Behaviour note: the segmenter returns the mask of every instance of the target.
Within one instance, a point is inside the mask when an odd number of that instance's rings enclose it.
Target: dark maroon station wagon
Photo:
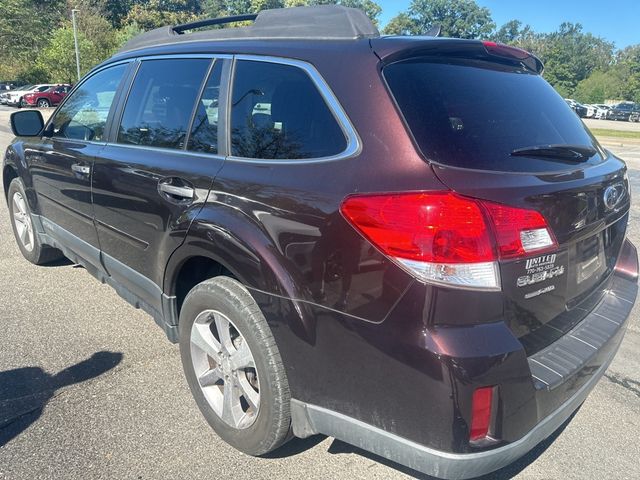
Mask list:
[[[637,292],[638,262],[635,247],[625,238],[631,205],[625,163],[602,148],[564,101],[542,77],[542,62],[526,52],[490,42],[429,37],[382,37],[361,11],[340,7],[311,7],[264,11],[259,14],[163,28],[139,36],[81,80],[45,125],[38,111],[20,111],[11,116],[16,139],[7,150],[3,166],[4,187],[18,244],[26,259],[40,265],[63,254],[115,289],[123,298],[150,313],[172,341],[179,342],[187,380],[202,413],[221,438],[249,455],[263,455],[293,436],[330,435],[425,473],[444,478],[467,478],[493,471],[519,458],[560,427],[583,402],[618,351]],[[208,26],[239,20],[255,20],[249,27],[202,30]]]

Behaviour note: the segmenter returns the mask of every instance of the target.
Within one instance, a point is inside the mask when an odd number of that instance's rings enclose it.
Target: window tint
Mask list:
[[[74,93],[67,99],[52,121],[53,129],[53,136],[74,139],[100,141],[104,139],[104,130],[109,111],[114,97],[127,65],[118,65],[101,71],[90,77],[76,89]]]
[[[236,65],[232,98],[231,126],[232,154],[240,157],[262,159],[286,159],[319,158],[338,154],[346,149],[347,141],[341,129],[314,83],[306,73],[297,67],[273,63],[252,61],[239,61]]]
[[[201,97],[196,106],[196,110],[188,145],[189,150],[211,153],[218,153],[218,133],[219,95],[222,67],[222,61],[216,61]]]
[[[514,67],[477,60],[442,60],[440,64],[436,59],[418,58],[389,65],[384,70],[384,75],[418,145],[426,158],[443,164],[467,168],[506,171],[535,172],[561,170],[576,166],[565,161],[549,158],[536,158],[509,155],[514,149],[553,144],[594,145],[594,141],[580,120],[567,104],[541,76]],[[602,159],[597,155],[590,161],[595,163]]]
[[[210,63],[209,59],[164,59],[143,61],[139,69],[128,97],[118,134],[118,142],[131,144],[169,148],[182,148],[196,99]]]

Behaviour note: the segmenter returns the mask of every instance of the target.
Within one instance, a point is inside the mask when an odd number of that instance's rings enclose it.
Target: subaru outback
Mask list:
[[[149,313],[179,347],[187,381],[202,415],[222,439],[247,454],[264,455],[291,438],[322,434],[332,436],[422,472],[445,478],[468,478],[496,470],[523,455],[567,421],[600,379],[619,347],[637,292],[638,262],[635,248],[626,237],[631,195],[624,162],[602,148],[562,98],[542,77],[543,63],[525,51],[491,42],[434,37],[382,37],[362,12],[341,6],[291,8],[162,28],[141,34],[78,83],[45,124],[39,111],[20,111],[10,118],[16,138],[6,151],[2,175],[15,238],[25,259],[39,265],[65,255],[116,290],[125,300]],[[204,28],[237,21],[254,21],[249,26],[221,29]]]

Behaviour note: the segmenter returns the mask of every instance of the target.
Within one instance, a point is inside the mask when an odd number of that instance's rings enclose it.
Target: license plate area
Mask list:
[[[578,286],[595,277],[597,279],[606,269],[606,262],[604,248],[604,234],[601,233],[577,243],[576,248],[576,279]]]

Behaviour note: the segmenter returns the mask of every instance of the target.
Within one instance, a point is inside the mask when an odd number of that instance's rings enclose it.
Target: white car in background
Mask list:
[[[10,106],[15,106],[20,107],[22,104],[23,97],[28,93],[42,92],[49,89],[51,87],[55,85],[51,84],[38,84],[36,85],[31,85],[7,92],[7,104]]]
[[[599,119],[606,119],[610,106],[603,104],[595,104],[594,107],[596,107],[594,118]]]

